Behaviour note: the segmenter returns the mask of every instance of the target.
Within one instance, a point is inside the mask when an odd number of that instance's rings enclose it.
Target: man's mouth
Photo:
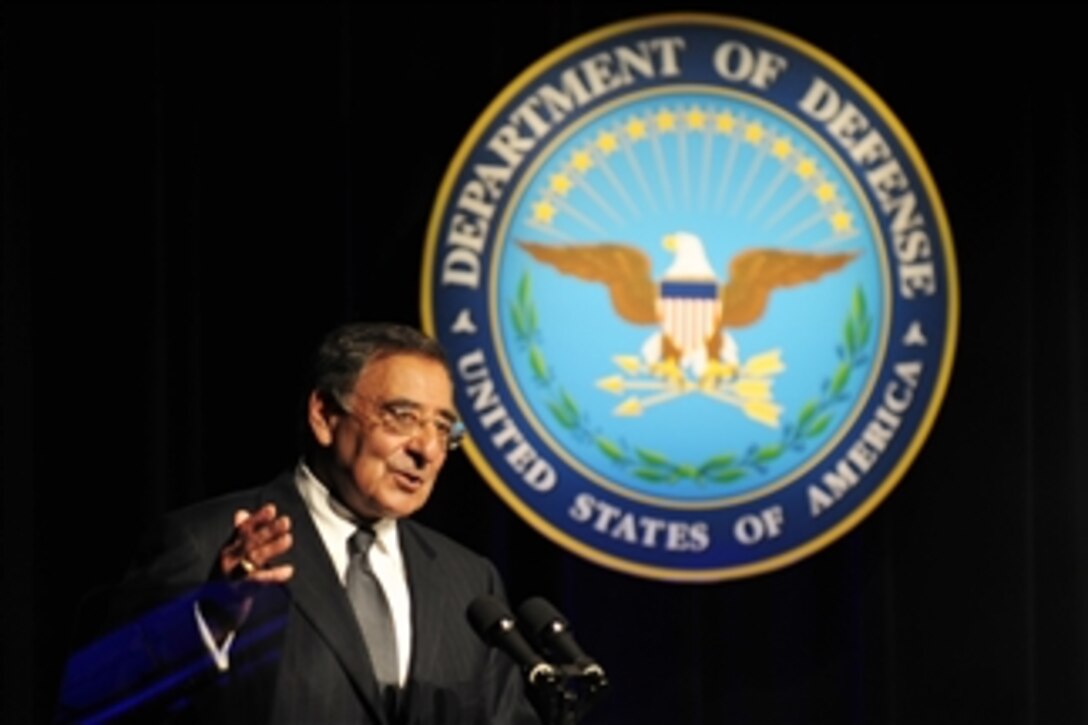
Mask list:
[[[419,487],[424,483],[423,477],[411,472],[402,470],[394,469],[393,474],[400,486],[415,489]]]

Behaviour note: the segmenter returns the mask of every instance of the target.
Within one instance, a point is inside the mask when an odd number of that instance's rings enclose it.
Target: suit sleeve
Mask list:
[[[168,702],[213,676],[216,669],[199,633],[194,608],[203,579],[198,551],[185,533],[166,520],[147,537],[133,565],[112,594],[99,638],[69,656],[59,696],[57,721],[65,721],[112,716],[150,720],[169,708]]]
[[[186,525],[185,520],[167,516],[150,530],[125,577],[115,588],[99,638],[69,656],[61,686],[55,719],[60,722],[118,718],[136,722],[168,722],[188,720],[184,710],[219,690],[231,680],[231,673],[222,673],[200,632],[196,612],[197,602],[215,595],[215,589],[226,584],[208,580],[217,549],[208,536],[202,545],[200,532]],[[230,534],[226,527],[221,536]]]

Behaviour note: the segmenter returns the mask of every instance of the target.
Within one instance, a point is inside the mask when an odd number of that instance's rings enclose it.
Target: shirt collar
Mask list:
[[[295,483],[318,529],[327,548],[333,556],[339,570],[344,570],[337,552],[343,551],[346,558],[346,542],[362,523],[357,516],[333,496],[329,489],[316,477],[304,461],[300,460],[295,470]],[[398,529],[395,518],[382,518],[371,524],[375,534],[375,543],[385,553],[397,557],[400,551]]]

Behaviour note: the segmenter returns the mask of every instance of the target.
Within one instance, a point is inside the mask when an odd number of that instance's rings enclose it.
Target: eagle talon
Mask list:
[[[664,378],[672,387],[683,388],[686,381],[685,376],[682,370],[675,360],[671,358],[666,359],[650,365],[650,373],[656,377]]]
[[[700,387],[706,390],[713,390],[723,385],[731,383],[736,381],[739,375],[740,370],[737,364],[730,362],[721,362],[716,360],[712,360],[708,362],[699,382]]]

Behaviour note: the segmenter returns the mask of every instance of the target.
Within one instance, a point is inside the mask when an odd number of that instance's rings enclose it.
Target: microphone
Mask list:
[[[532,647],[517,628],[513,614],[509,612],[504,603],[497,598],[489,595],[483,595],[473,601],[467,611],[469,621],[476,633],[487,643],[500,649],[513,658],[524,673],[531,685],[538,685],[538,681],[551,682],[555,680],[556,673],[554,667],[546,662]]]
[[[542,597],[533,597],[522,604],[518,611],[522,622],[543,652],[565,663],[572,665],[584,676],[592,677],[603,684],[606,680],[604,669],[581,649],[570,630],[570,624],[555,607]]]

